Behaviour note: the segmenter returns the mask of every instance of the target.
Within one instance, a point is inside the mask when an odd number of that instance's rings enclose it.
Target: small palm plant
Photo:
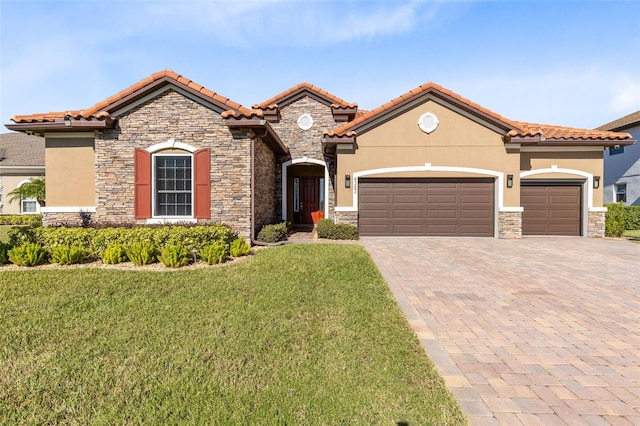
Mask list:
[[[36,178],[29,181],[16,188],[9,193],[9,202],[19,202],[24,199],[31,198],[35,198],[40,206],[41,207],[45,207],[45,199],[46,189],[44,176],[40,178]]]

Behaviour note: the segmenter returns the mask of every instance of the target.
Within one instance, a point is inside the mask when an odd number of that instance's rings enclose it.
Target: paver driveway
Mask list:
[[[364,238],[360,241],[374,259],[423,345],[473,424],[536,425],[561,425],[640,424],[640,243],[603,239],[571,238],[525,238],[518,240],[466,238]]]

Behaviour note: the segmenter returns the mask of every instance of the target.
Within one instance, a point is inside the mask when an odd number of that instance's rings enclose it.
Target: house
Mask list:
[[[36,199],[25,199],[11,202],[9,193],[32,179],[43,176],[45,171],[45,139],[41,137],[19,133],[2,133],[0,137],[0,214],[34,214],[40,212],[40,207]]]
[[[606,150],[604,157],[604,203],[622,202],[627,205],[640,206],[640,143],[629,146],[621,145],[615,145]],[[633,139],[638,140],[640,136],[640,110],[599,127],[598,130],[615,131],[625,132],[631,134]]]
[[[151,76],[85,110],[14,116],[7,129],[43,135],[46,140],[47,207],[43,208],[44,224],[77,221],[89,214],[94,221],[153,223],[180,221],[223,221],[244,236],[252,238],[262,225],[285,219],[301,225],[311,223],[311,212],[319,210],[337,222],[357,225],[362,235],[492,236],[506,238],[543,234],[602,236],[605,229],[601,182],[604,148],[633,143],[629,134],[511,121],[431,82],[419,87],[371,111],[359,111],[357,106],[308,83],[299,84],[249,109],[168,69]]]

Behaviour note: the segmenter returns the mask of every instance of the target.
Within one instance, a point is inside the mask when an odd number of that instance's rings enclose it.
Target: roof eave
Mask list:
[[[63,131],[67,132],[82,131],[97,130],[113,128],[116,120],[110,118],[95,120],[79,119],[73,118],[65,120],[64,118],[58,118],[53,121],[39,122],[23,122],[11,124],[6,124],[5,127],[10,130],[28,133],[58,132]]]
[[[533,137],[512,137],[505,143],[510,144],[519,144],[523,146],[537,145],[538,146],[601,146],[605,147],[620,146],[625,146],[634,144],[637,141],[629,139],[578,139],[556,138],[541,138],[538,136]]]
[[[344,135],[333,135],[325,134],[322,139],[322,151],[326,154],[334,155],[340,145],[345,146],[350,145],[349,149],[345,150],[350,152],[357,148],[356,136],[355,132],[350,132],[350,134]]]
[[[231,115],[233,116],[224,117],[223,119],[226,125],[230,128],[247,128],[253,130],[254,134],[266,143],[274,153],[284,155],[288,154],[290,152],[266,119],[258,117],[247,117],[241,116],[239,117]],[[263,133],[259,133],[261,129]]]

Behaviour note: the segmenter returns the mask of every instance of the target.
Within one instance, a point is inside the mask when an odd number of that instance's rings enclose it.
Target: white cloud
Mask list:
[[[312,2],[279,1],[217,2],[165,2],[149,4],[141,12],[151,17],[154,21],[147,23],[157,30],[164,28],[180,31],[196,32],[213,36],[217,42],[235,46],[298,46],[335,44],[355,40],[410,32],[418,23],[433,20],[440,6],[439,2],[426,2],[422,0],[408,1],[367,2],[353,1],[331,2],[316,1]]]

